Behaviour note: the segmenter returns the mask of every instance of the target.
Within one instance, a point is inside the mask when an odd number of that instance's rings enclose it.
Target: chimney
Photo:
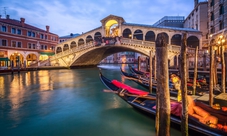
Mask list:
[[[200,0],[194,0],[194,7],[196,7],[197,6],[199,2],[198,1]]]
[[[10,16],[8,15],[6,15],[6,19],[10,19]]]
[[[49,28],[50,28],[47,24],[46,29],[46,30],[49,34]]]
[[[23,28],[25,24],[25,18],[20,18],[21,24]]]

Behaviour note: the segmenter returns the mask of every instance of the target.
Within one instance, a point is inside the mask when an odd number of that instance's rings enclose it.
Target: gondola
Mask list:
[[[149,89],[149,77],[144,74],[138,74],[131,72],[133,73],[127,73],[122,70],[122,68],[120,68],[121,70],[121,74],[128,78],[129,79],[136,82],[137,83],[143,86],[148,89]],[[204,87],[200,86],[197,86],[196,89],[196,94],[197,96],[201,96],[208,92],[208,88],[203,86]],[[176,88],[175,90],[174,87],[174,83],[170,81],[169,82],[169,87],[172,94],[172,95],[176,96],[177,92]],[[189,82],[187,84],[188,90],[188,94],[192,94],[193,89],[192,84],[193,83]],[[156,81],[153,80],[152,87],[154,89],[156,89],[157,84]],[[220,93],[216,91],[213,93],[217,94]]]
[[[121,74],[126,77],[126,78],[135,82],[141,85],[147,89],[149,89],[149,81],[148,83],[149,78],[147,78],[141,75],[138,75],[134,73],[128,73],[123,71],[121,67],[120,70],[121,68]],[[177,97],[178,90],[174,88],[174,85],[170,80],[169,84],[170,96],[175,97]],[[196,93],[197,96],[201,96],[205,93],[207,93],[207,90],[206,90],[202,88],[197,88]],[[154,91],[155,93],[157,86],[157,82],[153,80],[152,87],[152,91]],[[188,86],[188,93],[190,96],[193,89],[192,86]]]
[[[149,77],[149,72],[146,72],[140,71],[134,68],[130,65],[129,64],[129,68],[131,72],[139,75]],[[203,88],[209,89],[208,88],[208,84],[206,83],[206,79],[204,78],[198,78],[196,82],[198,83],[196,84],[198,84]],[[193,78],[189,78],[188,81],[188,85],[191,85],[192,87],[193,82]]]
[[[130,65],[127,66],[129,66],[129,70],[133,73],[139,74],[140,75],[147,76],[147,73],[142,71],[137,70]]]
[[[141,75],[139,75],[132,73],[128,73],[123,71],[122,68],[120,68],[121,72],[122,75],[126,77],[126,78],[135,82],[139,84],[145,88],[147,89],[151,89],[149,87],[149,83],[147,78]],[[172,83],[168,83],[170,84],[170,94],[172,97],[177,97],[177,95],[178,91],[176,89],[172,89],[171,87],[173,87]],[[157,84],[157,82],[155,81],[153,81],[152,86],[152,92],[156,92]]]
[[[133,107],[143,112],[144,113],[151,115],[154,117],[156,113],[155,107],[156,103],[156,99],[155,95],[149,93],[138,89],[133,88],[116,80],[111,80],[107,78],[100,72],[99,76],[101,81],[109,90],[106,90],[106,92],[111,92],[116,94],[117,95]],[[195,132],[198,134],[206,135],[215,136],[227,135],[227,117],[221,114],[216,114],[216,112],[210,111],[204,111],[209,114],[202,122],[197,116],[193,115],[196,114],[191,112],[190,111],[188,120],[189,134]],[[171,99],[171,125],[174,124],[181,125],[181,120],[179,112],[178,115],[172,108],[173,108],[175,104],[182,104],[172,100]],[[189,105],[190,109],[199,108],[197,107],[204,109],[203,108],[198,106],[202,106],[201,105],[197,105],[197,101],[191,101],[193,102]],[[212,117],[216,119],[217,120],[209,120],[209,118],[213,118]],[[207,119],[206,123],[204,123],[205,119]],[[219,122],[214,122],[214,121],[218,121]],[[179,105],[176,107],[180,107]]]

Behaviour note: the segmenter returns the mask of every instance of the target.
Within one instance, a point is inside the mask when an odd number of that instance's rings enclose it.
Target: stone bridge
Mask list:
[[[137,52],[146,56],[150,56],[150,51],[155,57],[155,41],[158,35],[162,33],[165,37],[165,41],[168,45],[169,49],[169,53],[168,58],[172,65],[176,65],[180,51],[182,35],[183,33],[187,33],[187,38],[188,52],[189,56],[194,57],[194,50],[197,46],[200,48],[199,53],[200,58],[205,53],[202,49],[202,36],[201,32],[194,29],[184,28],[168,27],[164,27],[138,24],[126,23],[123,18],[117,16],[111,15],[101,20],[102,26],[88,32],[82,34],[77,37],[68,40],[64,42],[58,44],[55,50],[55,54],[50,60],[51,66],[64,66],[68,67],[79,66],[85,66],[96,65],[100,63],[103,59],[110,55],[115,53],[128,51]]]

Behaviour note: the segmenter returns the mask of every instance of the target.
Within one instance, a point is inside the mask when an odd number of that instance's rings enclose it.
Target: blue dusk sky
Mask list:
[[[25,18],[25,22],[34,26],[45,30],[45,26],[48,25],[50,26],[50,31],[60,36],[68,35],[71,33],[79,33],[86,32],[98,27],[101,26],[101,20],[111,14],[118,16],[123,17],[127,23],[134,23],[152,25],[163,17],[166,16],[183,16],[187,17],[194,7],[194,0],[0,0],[0,5],[2,18],[5,18],[5,12],[12,19],[20,20],[21,17]]]

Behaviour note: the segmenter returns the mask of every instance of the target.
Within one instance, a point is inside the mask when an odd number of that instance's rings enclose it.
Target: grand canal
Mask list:
[[[95,68],[73,69],[49,70],[22,72],[20,74],[8,75],[0,75],[0,128],[1,136],[72,136],[149,136],[155,135],[154,119],[144,115],[134,109],[121,99],[114,94],[102,92],[106,88],[99,79],[99,67]],[[102,67],[102,73],[111,79],[117,79],[134,87],[140,88],[140,86],[133,82],[123,78],[120,73],[119,65],[107,65]],[[179,131],[172,128],[171,131],[171,135],[174,136],[180,135]]]

